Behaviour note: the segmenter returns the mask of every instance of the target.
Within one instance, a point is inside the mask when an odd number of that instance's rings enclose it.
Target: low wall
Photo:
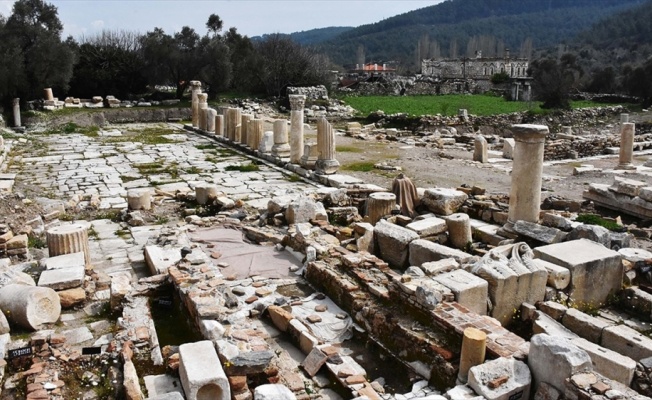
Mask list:
[[[107,124],[129,123],[138,122],[146,123],[187,120],[191,119],[191,108],[117,108],[113,109],[87,110],[62,113],[52,112],[53,113],[41,112],[23,118],[23,122],[27,127],[39,124],[47,124],[51,126],[57,126],[69,123],[74,123],[79,126],[103,126]]]

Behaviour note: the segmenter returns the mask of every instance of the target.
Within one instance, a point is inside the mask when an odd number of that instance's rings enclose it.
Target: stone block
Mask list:
[[[264,384],[256,387],[254,391],[254,400],[296,400],[296,396],[286,386],[279,384]]]
[[[483,398],[482,396],[478,396],[471,388],[465,385],[459,385],[449,390],[445,394],[445,398],[452,400],[482,400]]]
[[[611,232],[607,229],[603,227],[595,225],[589,225],[584,224],[576,226],[568,235],[566,239],[570,240],[583,239],[587,239],[592,241],[603,245],[608,248],[612,247],[611,246]]]
[[[570,339],[577,338],[578,336],[566,328],[560,323],[548,315],[540,311],[536,311],[534,314],[534,320],[533,324],[532,329],[533,334],[546,334],[557,337]]]
[[[434,261],[438,261],[451,258],[461,264],[463,264],[473,260],[473,256],[465,252],[432,242],[427,240],[419,239],[410,243],[410,256],[409,260],[411,266],[420,266],[425,263]]]
[[[603,320],[591,316],[576,309],[570,308],[566,312],[562,319],[562,324],[577,335],[594,343],[600,343],[600,341],[603,329],[611,325]]]
[[[446,221],[442,219],[436,217],[432,217],[410,223],[405,227],[417,233],[420,237],[424,237],[433,236],[446,231],[447,229]]]
[[[583,239],[539,247],[534,249],[536,257],[568,269],[571,274],[571,279],[569,295],[575,302],[579,309],[583,309],[604,304],[609,296],[617,292],[621,288],[623,277],[623,268],[620,254],[592,241]]]
[[[544,334],[537,334],[531,338],[528,362],[535,384],[535,389],[542,382],[546,382],[561,392],[564,392],[564,381],[576,373],[589,371],[593,370],[591,360],[588,354],[565,338],[551,336]]]
[[[269,314],[272,321],[277,328],[283,332],[287,332],[290,322],[294,318],[292,313],[278,306],[272,305],[267,308]]]
[[[316,202],[310,198],[306,197],[300,197],[288,204],[285,216],[288,224],[293,224],[310,222],[310,220],[316,220],[329,221],[326,212],[322,203]]]
[[[152,275],[166,274],[169,268],[181,260],[181,247],[162,247],[154,245],[145,246],[145,259]]]
[[[547,244],[560,243],[566,236],[567,234],[556,228],[544,226],[536,223],[525,221],[518,221],[513,225],[513,230],[520,235],[538,242]]]
[[[77,288],[69,289],[57,292],[60,299],[60,303],[62,308],[70,308],[82,304],[86,299],[86,293],[84,289],[80,287]]]
[[[604,376],[615,381],[623,384],[629,386],[633,378],[636,367],[636,361],[630,358],[591,342],[583,338],[570,339],[572,343],[587,353],[591,359],[594,370]]]
[[[533,259],[534,263],[540,267],[545,269],[548,273],[547,278],[547,285],[556,289],[562,290],[566,288],[570,283],[571,279],[571,275],[568,269],[553,263],[540,259]]]
[[[46,271],[47,270],[63,269],[71,267],[77,267],[81,266],[83,269],[85,265],[85,256],[83,252],[74,253],[68,254],[51,257],[45,260]]]
[[[321,367],[325,364],[329,357],[318,348],[314,347],[308,355],[301,364],[301,365],[308,375],[311,377],[315,376]]]
[[[431,189],[426,189],[424,195],[420,201],[432,212],[439,215],[450,215],[457,212],[458,210],[467,199],[468,197],[465,193],[454,189],[438,188]]]
[[[606,327],[602,332],[600,344],[602,346],[638,361],[652,356],[652,339],[625,325],[616,325],[614,326]]]
[[[513,159],[513,155],[515,144],[515,140],[511,138],[505,138],[503,144],[503,148],[502,152],[503,158],[509,159]]]
[[[623,194],[628,196],[635,197],[639,195],[640,189],[648,185],[644,182],[628,179],[616,176],[613,184],[609,188],[609,190],[619,194]]]
[[[438,275],[442,273],[449,272],[460,268],[460,265],[455,259],[449,258],[448,259],[438,260],[440,261],[428,262],[421,264],[421,269],[429,276],[434,276]]]
[[[460,269],[441,274],[433,277],[435,281],[450,289],[455,296],[455,301],[472,311],[480,315],[486,315],[487,311],[488,283],[484,280],[464,270]]]
[[[179,375],[187,400],[199,400],[203,399],[226,400],[231,400],[231,395],[228,380],[215,350],[211,341],[206,340],[193,343],[182,344],[179,348]]]
[[[490,400],[529,399],[530,388],[532,379],[530,371],[525,363],[513,359],[503,358],[499,358],[470,368],[468,385],[477,393],[485,398]]]
[[[410,243],[420,238],[419,235],[413,231],[385,221],[381,220],[376,225],[374,229],[375,243],[375,248],[381,258],[390,264],[394,268],[406,269],[408,266]]]
[[[552,318],[557,321],[561,321],[564,316],[568,310],[568,307],[556,302],[552,301],[546,301],[538,305],[540,310]]]
[[[50,270],[46,270],[41,273],[37,286],[46,287],[56,290],[63,290],[78,287],[83,283],[85,272],[84,264],[78,266],[60,269]]]

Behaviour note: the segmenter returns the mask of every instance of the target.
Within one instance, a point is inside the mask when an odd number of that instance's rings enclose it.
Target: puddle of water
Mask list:
[[[310,295],[316,291],[310,287],[310,286],[304,283],[296,282],[298,283],[282,286],[276,289],[277,293],[287,297],[293,297],[304,298]]]
[[[156,297],[150,299],[150,305],[152,318],[155,326],[159,342],[161,348],[167,345],[180,345],[186,343],[199,341],[203,339],[200,333],[196,330],[191,322],[183,304],[179,298],[178,294],[170,292],[169,295]]]

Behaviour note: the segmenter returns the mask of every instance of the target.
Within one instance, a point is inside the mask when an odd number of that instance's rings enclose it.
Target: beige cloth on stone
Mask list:
[[[395,194],[397,203],[401,208],[401,214],[410,217],[415,217],[417,214],[415,210],[420,201],[415,186],[410,179],[401,174],[396,178],[394,180],[392,186],[392,192]]]

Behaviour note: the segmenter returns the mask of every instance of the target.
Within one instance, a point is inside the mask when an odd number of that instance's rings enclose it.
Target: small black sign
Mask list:
[[[509,397],[509,400],[517,400],[521,399],[523,395],[523,391],[521,391],[514,394]]]
[[[173,304],[173,302],[171,298],[159,298],[157,301],[157,305],[166,308],[171,308]]]
[[[101,347],[83,347],[82,350],[82,355],[96,355],[101,354],[102,350]]]
[[[29,347],[25,347],[9,350],[8,353],[8,358],[11,359],[19,357],[28,356],[32,355],[33,354],[31,346],[27,346]]]

